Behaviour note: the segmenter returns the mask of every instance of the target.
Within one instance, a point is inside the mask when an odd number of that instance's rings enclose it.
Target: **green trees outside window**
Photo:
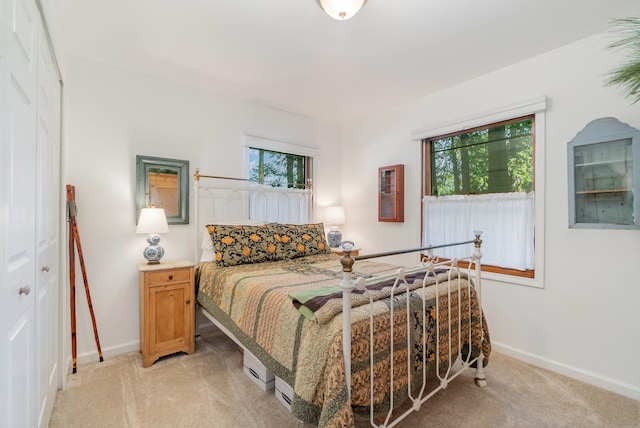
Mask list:
[[[307,181],[308,171],[310,168],[310,158],[303,156],[255,148],[250,148],[249,158],[250,170],[250,181],[275,187],[281,187],[297,189],[304,189]]]
[[[517,192],[532,192],[534,184],[533,175],[534,120],[533,115],[511,121],[487,126],[427,140],[427,147],[430,169],[430,189],[427,187],[427,193],[435,196]]]

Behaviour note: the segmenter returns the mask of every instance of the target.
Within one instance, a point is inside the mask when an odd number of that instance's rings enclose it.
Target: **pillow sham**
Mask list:
[[[220,267],[233,266],[243,264],[258,263],[291,259],[318,254],[328,254],[332,252],[326,240],[323,223],[311,224],[291,224],[269,223],[258,225],[246,225],[210,224],[206,226],[211,246],[206,245],[203,237],[203,254],[207,251],[204,247],[209,247],[213,255],[207,255]]]
[[[271,224],[275,230],[274,238],[281,244],[281,259],[290,259],[318,254],[327,254],[332,252],[326,240],[323,223],[309,224],[278,224]]]
[[[243,264],[258,263],[278,260],[278,243],[275,238],[271,225],[229,225],[211,224],[206,226],[212,242],[214,251],[214,260],[216,264],[221,267],[232,266]]]
[[[208,229],[208,225],[206,225],[202,236],[201,245],[201,253],[200,262],[211,262],[215,261],[215,251],[213,246],[212,237]],[[240,220],[238,221],[221,222],[218,224],[227,225],[262,225],[266,223],[261,220]]]

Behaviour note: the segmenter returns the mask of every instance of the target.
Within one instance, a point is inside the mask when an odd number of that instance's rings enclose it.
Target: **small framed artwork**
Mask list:
[[[378,204],[379,208],[378,217],[378,221],[385,222],[404,222],[404,165],[398,164],[379,168],[378,177],[379,190],[378,193]]]

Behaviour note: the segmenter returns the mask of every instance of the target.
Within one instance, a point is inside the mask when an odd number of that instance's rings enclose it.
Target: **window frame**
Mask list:
[[[535,246],[535,269],[533,277],[514,275],[508,270],[496,271],[489,267],[483,267],[482,278],[510,284],[528,286],[538,288],[544,288],[544,281],[545,261],[544,257],[545,239],[545,224],[544,220],[545,206],[545,183],[546,109],[547,103],[546,96],[542,96],[520,101],[509,105],[498,107],[479,113],[473,114],[436,125],[415,130],[411,134],[412,140],[420,143],[419,153],[422,161],[421,195],[425,194],[426,179],[425,172],[424,140],[430,138],[449,134],[457,131],[482,127],[487,124],[496,123],[530,115],[534,115],[534,164],[533,168],[535,192],[535,218],[534,222]],[[420,204],[420,232],[422,236],[423,220],[422,204]]]
[[[426,169],[423,174],[425,178],[425,183],[423,187],[423,196],[430,196],[432,188],[432,178],[433,174],[431,169],[432,161],[431,157],[433,140],[436,140],[459,135],[472,133],[476,131],[498,127],[504,125],[531,120],[532,124],[533,153],[532,156],[532,172],[533,178],[532,189],[535,193],[535,144],[535,115],[527,115],[520,117],[483,125],[468,129],[447,133],[449,134],[434,136],[423,140],[422,145],[422,151],[424,158],[424,165]],[[507,268],[495,265],[482,265],[482,270],[495,273],[526,278],[535,278],[535,269],[520,270]],[[468,267],[468,262],[458,262],[463,267]],[[421,219],[424,214],[424,210],[421,205]],[[496,192],[499,193],[509,193],[507,192]],[[421,229],[425,226],[421,224]]]

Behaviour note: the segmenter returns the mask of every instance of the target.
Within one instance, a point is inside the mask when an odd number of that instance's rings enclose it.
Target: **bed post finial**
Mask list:
[[[481,234],[482,236],[482,231],[478,230],[474,230],[473,232],[475,236],[475,240],[474,245],[476,248],[480,248],[482,243]]]
[[[199,172],[199,168],[195,168],[195,171],[193,175],[194,179],[194,181],[199,181],[200,176]]]
[[[350,255],[350,252],[346,252],[344,256],[340,259],[340,263],[341,263],[343,268],[343,272],[352,272],[352,267],[355,261]]]
[[[352,267],[355,261],[350,254],[353,249],[355,245],[352,241],[344,241],[340,243],[339,248],[343,251],[345,255],[341,258],[340,262],[343,267],[343,272],[352,272]]]

